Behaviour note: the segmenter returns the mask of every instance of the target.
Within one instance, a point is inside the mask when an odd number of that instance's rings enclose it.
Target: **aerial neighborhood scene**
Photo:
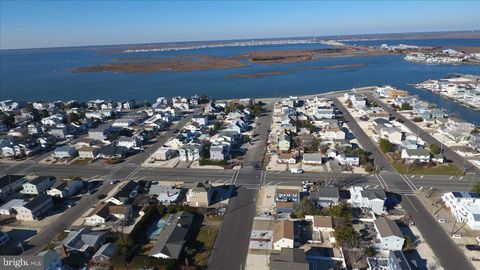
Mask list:
[[[0,0],[0,269],[74,270],[78,269],[239,270],[463,270],[480,269],[480,71],[480,1],[66,1]]]

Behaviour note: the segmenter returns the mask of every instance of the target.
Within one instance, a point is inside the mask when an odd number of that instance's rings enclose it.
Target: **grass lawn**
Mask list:
[[[399,173],[404,174],[428,175],[453,175],[451,176],[463,175],[463,172],[457,167],[453,164],[441,164],[434,167],[426,167],[420,166],[422,167],[410,165],[409,168],[406,164],[400,163],[391,163],[396,169]]]
[[[195,265],[198,266],[207,266],[209,257],[214,245],[219,229],[217,226],[205,226],[200,229],[196,239],[197,242],[202,243],[203,247],[201,251],[200,251],[194,255]]]
[[[70,164],[77,165],[85,165],[90,164],[88,163],[92,160],[90,159],[78,159],[76,160]]]

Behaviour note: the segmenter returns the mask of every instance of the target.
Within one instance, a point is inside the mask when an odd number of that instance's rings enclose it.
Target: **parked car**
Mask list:
[[[438,219],[438,222],[443,224],[444,223],[446,222],[445,219]]]
[[[463,237],[459,234],[454,234],[453,233],[452,238],[456,239],[460,239]]]
[[[304,172],[302,169],[296,168],[292,168],[290,171],[291,173],[296,174],[300,174]]]
[[[112,179],[110,182],[110,184],[114,185],[115,184],[119,182],[118,180]]]
[[[480,251],[480,245],[466,245],[466,249],[473,251]]]
[[[96,197],[100,200],[106,197],[106,195],[104,194],[100,194]]]

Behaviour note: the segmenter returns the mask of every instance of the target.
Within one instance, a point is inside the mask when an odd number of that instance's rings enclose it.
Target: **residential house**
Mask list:
[[[123,146],[107,145],[106,146],[102,146],[99,150],[97,155],[99,158],[108,159],[120,159],[124,158],[127,154],[128,150],[127,148]]]
[[[132,213],[132,206],[123,204],[121,205],[116,205],[110,202],[107,203],[97,204],[96,208],[86,217],[85,221],[85,225],[90,226],[95,226],[99,225],[104,224],[113,219],[120,221],[127,221],[131,219]]]
[[[53,250],[48,249],[36,254],[38,255],[36,256],[41,258],[42,263],[41,267],[45,270],[55,270],[64,269],[60,256],[60,254]]]
[[[88,137],[95,140],[102,141],[106,140],[108,135],[110,132],[110,126],[108,125],[101,125],[103,126],[94,129],[90,129],[88,132]]]
[[[200,144],[192,143],[187,143],[189,144],[182,145],[180,149],[179,150],[179,156],[181,161],[195,161],[200,159],[200,154],[201,148],[202,148]]]
[[[169,160],[176,156],[178,153],[179,152],[169,147],[163,146],[158,149],[152,154],[152,158],[155,160],[159,160],[164,161]]]
[[[16,208],[17,214],[15,219],[21,220],[32,221],[37,220],[44,214],[50,210],[53,206],[53,202],[50,196],[44,194],[40,194],[24,205]]]
[[[142,140],[137,136],[128,137],[124,136],[122,136],[118,138],[117,142],[117,146],[122,147],[129,149],[140,147],[142,144]]]
[[[111,125],[112,128],[123,129],[129,129],[132,125],[133,127],[134,122],[132,119],[126,118],[122,118],[120,119],[116,119]]]
[[[276,208],[278,213],[289,213],[293,211],[294,207],[294,205],[300,201],[300,197],[299,190],[297,189],[293,189],[277,188],[276,191],[275,196],[275,200]]]
[[[20,188],[23,184],[27,182],[27,180],[24,175],[5,175],[0,178],[0,197],[2,197],[6,195],[8,195]]]
[[[377,243],[378,248],[385,250],[402,250],[403,245],[405,240],[403,234],[398,226],[395,222],[384,217],[380,217],[374,221],[374,226],[377,233]]]
[[[297,161],[296,154],[294,153],[288,152],[290,153],[279,153],[277,157],[277,163],[282,164],[295,164]]]
[[[273,235],[272,240],[273,250],[280,250],[283,248],[295,248],[299,246],[299,225],[296,221],[288,220],[281,220],[276,223],[274,227]]]
[[[358,155],[356,154],[341,154],[336,157],[336,158],[340,165],[353,166],[359,166],[360,164],[360,159]]]
[[[55,177],[51,176],[38,176],[28,182],[24,183],[22,186],[23,188],[21,192],[23,194],[36,195],[40,194],[44,192],[48,189],[55,183],[56,179]]]
[[[390,269],[391,270],[412,270],[412,268],[409,263],[404,254],[401,250],[392,250],[389,252],[388,261],[388,265]]]
[[[210,148],[210,160],[227,160],[230,158],[229,147],[228,145],[212,145]]]
[[[13,199],[3,204],[0,208],[0,215],[13,215],[18,212],[17,209],[25,205],[27,202],[22,199]]]
[[[450,209],[452,215],[457,222],[465,223],[473,230],[480,230],[480,195],[476,193],[472,192],[448,192],[443,195],[442,199],[446,207]]]
[[[81,147],[78,151],[79,157],[83,159],[94,159],[96,158],[99,151],[99,148],[97,147],[92,147],[88,146],[86,147]]]
[[[207,125],[208,123],[208,115],[194,115],[193,117],[192,115],[192,120],[194,123],[198,123],[200,125]]]
[[[383,190],[369,189],[364,189],[359,186],[350,186],[350,192],[351,196],[350,201],[353,207],[358,207],[362,208],[371,209],[374,214],[380,215],[385,212],[384,208],[385,202],[387,199],[386,194]]]
[[[70,159],[78,155],[78,153],[77,151],[74,147],[70,146],[60,146],[62,147],[57,147],[54,151],[53,156],[56,158],[62,159],[66,158]]]
[[[322,158],[322,154],[320,153],[304,153],[303,156],[302,162],[303,164],[314,165],[321,165],[323,160]]]
[[[107,201],[111,202],[117,205],[120,205],[131,202],[132,199],[138,195],[138,191],[139,187],[138,183],[132,180],[130,180],[118,191],[110,198]]]
[[[185,194],[185,190],[180,188],[176,188],[175,186],[167,185],[163,185],[159,183],[161,182],[154,182],[151,186],[148,194],[153,197],[161,203],[163,204],[167,204],[180,202],[183,198]]]
[[[284,130],[281,130],[278,136],[278,149],[282,151],[287,151],[290,149],[291,145],[291,138],[289,134]]]
[[[72,252],[77,252],[82,253],[87,255],[91,255],[95,250],[97,250],[104,244],[106,236],[106,231],[91,231],[86,226],[78,230],[70,230],[66,238],[62,241],[62,245],[67,251]]]
[[[480,152],[480,133],[473,133],[472,135],[471,133],[468,144],[469,147],[477,152]]]
[[[401,156],[402,159],[404,159],[405,163],[410,164],[417,162],[426,163],[430,161],[431,156],[429,151],[425,149],[421,148],[417,149],[402,149]]]
[[[57,181],[50,189],[46,191],[47,195],[54,197],[65,198],[71,197],[72,196],[76,194],[83,188],[84,184],[84,183],[81,179],[77,178],[78,179],[68,180],[57,180]]]
[[[280,252],[274,250],[270,255],[269,262],[269,270],[309,270],[309,264],[305,258],[305,252],[303,249],[293,248],[281,248]]]
[[[210,183],[204,183],[200,182],[195,185],[195,187],[191,188],[187,193],[186,201],[190,206],[201,207],[207,207],[210,205],[212,196],[213,194],[213,188]]]
[[[380,131],[380,137],[389,140],[391,143],[396,144],[401,144],[402,141],[404,136],[403,132],[399,129],[395,127],[382,127]]]
[[[313,231],[320,232],[332,232],[334,231],[333,224],[333,218],[330,216],[306,215],[304,219],[311,222]]]
[[[114,254],[117,249],[117,245],[113,243],[108,243],[103,245],[102,245],[93,256],[92,258],[92,262],[97,265],[109,265],[110,261],[110,259]]]
[[[148,255],[152,257],[168,259],[172,258],[177,260],[183,253],[184,247],[191,228],[194,216],[188,212],[183,211],[170,215],[167,220],[166,223],[160,232],[152,249],[150,250]]]
[[[54,137],[58,139],[65,139],[68,134],[67,127],[65,126],[57,126],[57,127],[50,129],[48,133]]]
[[[340,194],[338,188],[334,187],[318,187],[316,191],[311,191],[309,197],[312,201],[314,201],[317,206],[324,207],[328,207],[339,204],[340,198]]]
[[[321,133],[322,139],[326,140],[326,141],[345,140],[346,133],[340,128],[338,127],[332,127],[334,128],[328,127]]]

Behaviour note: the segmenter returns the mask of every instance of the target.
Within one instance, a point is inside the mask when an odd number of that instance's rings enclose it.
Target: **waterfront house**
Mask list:
[[[78,153],[76,149],[74,147],[70,146],[60,146],[62,147],[57,147],[54,151],[53,155],[55,158],[64,159],[70,159],[78,155]]]
[[[295,248],[299,246],[299,226],[298,222],[290,220],[282,220],[275,223],[274,230],[272,239],[273,249],[276,250],[280,250],[283,248]]]
[[[183,253],[185,244],[189,235],[193,220],[194,216],[188,212],[182,211],[171,215],[167,218],[166,223],[155,240],[155,244],[148,254],[149,256],[157,258],[170,259],[178,259]]]
[[[401,156],[401,158],[406,162],[404,163],[410,164],[416,162],[426,163],[430,161],[431,155],[429,151],[425,149],[421,148],[417,149],[402,149]]]
[[[384,217],[380,217],[374,221],[374,226],[377,233],[377,239],[376,246],[381,249],[386,250],[402,250],[403,245],[405,240],[403,234],[398,226],[395,222]]]
[[[20,188],[23,184],[27,182],[27,180],[24,175],[5,175],[0,178],[0,197],[2,197],[10,194]]]
[[[55,177],[51,176],[38,176],[33,179],[23,184],[22,187],[23,188],[21,192],[23,194],[36,195],[40,194],[44,192],[48,189],[55,183],[56,179]]]
[[[50,196],[44,194],[40,194],[22,206],[16,207],[17,214],[15,218],[19,220],[32,221],[37,220],[52,208],[53,208],[53,202]]]

